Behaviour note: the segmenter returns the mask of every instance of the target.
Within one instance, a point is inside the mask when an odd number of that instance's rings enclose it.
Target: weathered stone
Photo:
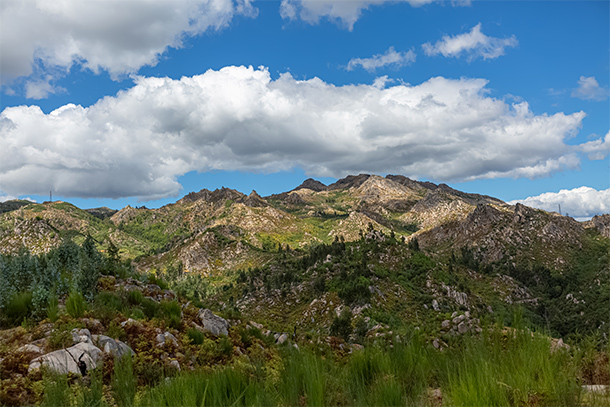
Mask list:
[[[463,322],[460,322],[457,327],[459,333],[462,334],[468,331],[469,329],[467,325]]]
[[[69,348],[58,350],[41,356],[31,361],[27,372],[32,372],[38,369],[43,365],[56,372],[62,374],[72,373],[81,374],[77,364],[80,358],[87,366],[87,370],[94,369],[101,358],[101,350],[89,342],[82,342]]]
[[[89,330],[87,329],[78,329],[76,328],[71,331],[73,342],[74,344],[78,343],[85,342],[91,343],[91,334]]]
[[[40,347],[33,344],[26,344],[17,349],[17,352],[28,352],[41,354],[43,353]]]
[[[181,369],[180,365],[178,361],[178,360],[173,360],[169,363],[170,367],[177,369],[179,372]]]
[[[440,345],[438,339],[435,338],[433,341],[433,345],[435,349],[439,349]]]
[[[138,321],[131,318],[130,318],[125,321],[124,321],[120,324],[122,328],[123,327],[130,325],[141,327],[142,326],[141,322]]]
[[[134,352],[128,345],[121,341],[104,335],[92,335],[92,339],[93,343],[99,347],[105,353],[111,354],[116,357],[121,358],[123,355],[128,354],[132,355]]]
[[[444,329],[449,329],[451,322],[450,320],[445,320],[441,323],[441,327]]]
[[[169,332],[166,331],[165,333],[161,333],[156,336],[156,340],[158,344],[158,346],[165,346],[166,343],[169,342],[176,346],[178,345],[178,342],[174,335]]]
[[[286,333],[282,333],[277,339],[277,343],[280,344],[284,343],[288,338],[288,335]]]
[[[213,312],[208,309],[204,309],[199,312],[198,317],[201,320],[204,330],[210,333],[215,336],[228,335],[228,322],[223,318],[214,314]]]
[[[439,305],[436,299],[435,298],[432,302],[432,306],[434,310],[435,311],[439,311],[440,309]]]

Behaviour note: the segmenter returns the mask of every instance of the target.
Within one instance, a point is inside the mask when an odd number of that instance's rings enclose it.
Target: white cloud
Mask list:
[[[609,94],[608,88],[600,86],[595,77],[589,77],[581,76],[578,82],[579,86],[572,91],[571,96],[585,100],[602,101],[607,99]]]
[[[453,36],[445,35],[433,45],[430,43],[426,43],[421,46],[428,57],[441,54],[446,57],[457,57],[466,56],[470,61],[478,58],[489,59],[494,59],[504,55],[506,47],[516,47],[519,43],[514,35],[507,38],[496,38],[485,35],[481,30],[481,23],[478,23],[470,32]]]
[[[50,94],[65,92],[66,91],[64,88],[52,85],[51,83],[54,79],[51,75],[47,75],[44,79],[34,79],[27,82],[25,86],[26,98],[33,99],[42,99],[46,98]]]
[[[3,0],[0,4],[1,25],[0,60],[1,84],[8,85],[16,78],[35,75],[28,91],[31,97],[38,98],[53,90],[51,83],[53,79],[67,72],[76,64],[97,73],[104,69],[114,77],[124,74],[137,72],[142,66],[156,64],[161,56],[169,47],[180,48],[185,37],[195,36],[209,30],[218,30],[226,27],[234,16],[240,14],[251,16],[256,14],[256,10],[250,4],[250,0],[168,0],[66,0],[58,1],[36,0]],[[35,74],[39,70],[46,72],[53,72],[53,76]]]
[[[340,176],[357,173],[399,173],[417,178],[431,178],[448,181],[500,177],[538,177],[578,165],[578,147],[568,146],[564,141],[575,134],[585,116],[584,112],[534,115],[525,102],[509,104],[503,100],[487,97],[486,80],[462,78],[458,80],[436,77],[417,85],[400,84],[385,88],[369,85],[334,86],[319,79],[297,80],[287,73],[272,81],[268,70],[229,66],[219,70],[180,79],[137,77],[135,86],[112,97],[106,97],[87,108],[70,104],[45,115],[38,106],[7,107],[0,115],[0,183],[4,192],[11,195],[44,194],[50,190],[63,196],[112,197],[137,196],[144,200],[179,194],[180,187],[177,177],[190,171],[228,170],[274,172],[301,166],[311,176]]]
[[[416,59],[416,55],[414,51],[410,50],[406,52],[396,52],[392,45],[384,54],[377,54],[369,58],[352,58],[347,65],[347,70],[351,71],[359,66],[368,71],[371,72],[379,68],[390,66],[397,68],[413,63]]]
[[[363,10],[367,10],[372,5],[381,5],[385,3],[398,3],[405,2],[415,7],[434,2],[436,0],[329,0],[282,0],[280,7],[280,13],[282,18],[291,20],[300,19],[309,23],[314,24],[318,23],[321,18],[325,17],[332,21],[339,21],[343,26],[351,31],[355,23],[360,17]],[[468,1],[463,4],[460,1],[459,5],[469,5]]]
[[[561,204],[562,214],[567,214],[579,220],[589,219],[595,215],[606,214],[610,213],[610,189],[602,190],[598,190],[585,186],[569,190],[560,190],[558,193],[550,192],[520,200],[515,200],[508,203],[512,204],[521,203],[528,206],[545,210],[551,212],[557,212]]]
[[[386,75],[374,79],[372,86],[379,89],[384,89],[387,84],[395,82],[395,80],[390,78]]]
[[[580,145],[579,148],[581,152],[588,154],[588,158],[591,160],[601,160],[610,154],[610,130],[604,138],[597,139]]]
[[[0,202],[4,202],[12,200],[19,199],[26,200],[31,202],[36,203],[36,201],[28,197],[24,198],[19,198],[15,196],[9,195],[0,195]]]

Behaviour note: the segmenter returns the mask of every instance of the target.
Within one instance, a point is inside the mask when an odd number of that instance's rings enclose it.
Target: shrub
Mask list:
[[[370,280],[364,276],[360,276],[356,279],[350,279],[345,282],[338,292],[339,297],[348,304],[365,303],[369,301],[371,294],[369,288],[370,284]]]
[[[342,311],[339,317],[335,317],[333,321],[331,326],[330,331],[331,336],[335,336],[343,338],[347,342],[352,331],[352,327],[351,323],[352,315],[351,310],[346,306]]]
[[[167,323],[173,328],[178,329],[182,326],[181,315],[181,310],[180,306],[177,301],[165,301],[160,303],[160,307],[163,314]]]
[[[159,312],[160,308],[159,304],[153,300],[149,298],[143,298],[142,303],[141,301],[141,306],[145,315],[150,319],[156,317]]]
[[[129,304],[134,305],[140,305],[142,302],[144,297],[143,296],[142,292],[138,290],[132,290],[128,292],[127,297]]]
[[[135,319],[142,320],[146,318],[146,316],[143,310],[139,307],[136,307],[132,309],[131,314],[131,318]]]
[[[192,344],[199,345],[203,344],[204,337],[203,333],[199,330],[195,328],[192,328],[187,331],[188,338],[189,337]]]
[[[68,314],[74,318],[79,318],[83,317],[87,306],[86,302],[83,296],[80,292],[72,291],[68,297],[66,301],[66,310]]]
[[[113,320],[110,323],[107,330],[106,335],[112,338],[122,340],[122,341],[126,340],[127,336],[125,331],[123,327],[120,326],[117,322]]]
[[[44,394],[41,406],[45,407],[70,406],[70,391],[68,383],[67,376],[49,372],[44,372],[43,383],[44,381]]]
[[[9,301],[6,306],[3,313],[8,325],[13,326],[18,325],[25,319],[30,316],[33,310],[32,298],[32,294],[27,292],[21,292],[15,294]]]
[[[124,407],[133,406],[137,387],[137,381],[134,375],[132,358],[130,354],[126,354],[121,358],[116,360],[114,367],[114,372],[111,385],[113,396],[117,406]]]
[[[49,298],[49,303],[47,309],[47,315],[48,319],[52,322],[56,322],[59,317],[59,308],[57,296],[53,295]]]

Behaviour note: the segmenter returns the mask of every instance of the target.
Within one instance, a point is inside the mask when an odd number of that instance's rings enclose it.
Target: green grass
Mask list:
[[[582,397],[580,388],[578,358],[574,358],[565,350],[551,352],[549,338],[523,329],[503,331],[498,329],[480,337],[463,337],[461,345],[439,352],[426,343],[420,334],[414,333],[403,342],[386,348],[371,346],[343,358],[306,348],[299,350],[288,347],[280,350],[281,361],[279,373],[271,374],[273,368],[262,359],[251,358],[245,366],[241,364],[191,372],[184,372],[165,383],[145,391],[140,399],[140,404],[153,406],[264,405],[290,406],[361,405],[382,406],[405,405],[424,406],[429,405],[427,390],[437,388],[441,390],[444,405],[457,406],[521,406],[526,405],[549,406],[577,406]]]
[[[137,379],[134,374],[132,358],[130,354],[125,354],[122,358],[115,360],[114,371],[111,387],[114,399],[118,407],[129,407],[134,405],[137,386]]]

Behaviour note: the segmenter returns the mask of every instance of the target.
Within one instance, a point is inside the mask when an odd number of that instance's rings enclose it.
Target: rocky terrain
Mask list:
[[[587,404],[610,384],[610,355],[607,351],[610,328],[610,215],[600,215],[586,222],[520,205],[513,206],[491,197],[460,192],[449,187],[391,175],[384,177],[364,174],[346,177],[328,186],[310,178],[291,191],[266,197],[226,189],[194,191],[175,203],[156,209],[126,207],[118,211],[102,208],[83,210],[65,202],[3,204],[0,216],[0,305],[0,405],[49,404],[50,374],[64,374],[72,393],[72,404],[83,404],[99,383],[98,400],[123,406],[119,376],[130,370],[140,405],[147,405],[162,377],[177,377],[186,372],[237,371],[279,390],[300,357],[295,351],[333,361],[324,374],[332,378],[341,365],[355,370],[359,359],[384,360],[393,349],[420,355],[425,348],[431,377],[450,377],[453,373],[433,369],[461,363],[472,345],[492,349],[499,342],[530,361],[529,348],[561,367],[551,381],[565,380],[566,405]],[[554,391],[538,386],[534,375],[518,393],[495,389],[510,405],[555,405]],[[451,379],[438,384],[423,377],[413,405],[459,404]],[[346,383],[329,392],[342,400],[322,404],[370,404],[383,398],[376,382],[362,383],[367,392],[341,393],[353,379],[342,378]],[[306,404],[311,390],[298,390],[299,400],[287,386],[270,404]],[[375,368],[386,377],[411,378],[389,362]],[[511,381],[497,370],[496,382]],[[216,399],[216,403],[234,404],[236,399]],[[486,360],[483,366],[498,365],[499,361]],[[532,340],[526,348],[520,334]],[[445,357],[452,362],[432,362]]]

